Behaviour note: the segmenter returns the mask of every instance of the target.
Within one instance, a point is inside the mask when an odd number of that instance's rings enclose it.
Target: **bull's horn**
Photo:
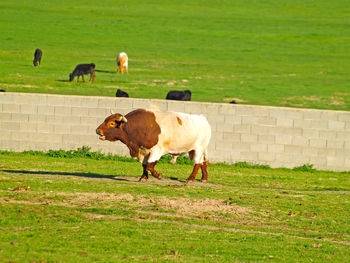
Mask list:
[[[122,116],[122,120],[125,124],[127,121],[126,117]]]
[[[110,108],[110,112],[112,115],[116,113],[111,109]]]

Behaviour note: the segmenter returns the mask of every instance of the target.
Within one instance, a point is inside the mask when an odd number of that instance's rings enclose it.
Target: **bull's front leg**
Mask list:
[[[84,78],[84,74],[82,74],[83,83],[84,82],[85,82]]]
[[[143,173],[139,180],[139,182],[144,182],[148,180],[148,177],[147,164],[142,164],[143,168]]]
[[[152,176],[153,176],[158,179],[161,179],[162,177],[162,175],[155,170],[154,167],[157,163],[157,161],[153,162],[149,163],[149,161],[146,166],[146,171],[147,171],[151,172]]]

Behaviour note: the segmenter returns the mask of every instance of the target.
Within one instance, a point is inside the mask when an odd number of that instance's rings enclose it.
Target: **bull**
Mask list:
[[[128,147],[131,156],[141,162],[143,167],[143,173],[139,181],[148,181],[148,172],[157,179],[161,179],[162,175],[158,172],[154,168],[161,156],[168,154],[176,156],[187,153],[194,164],[192,172],[187,179],[187,183],[194,181],[200,167],[202,173],[201,182],[207,182],[208,178],[207,166],[208,164],[208,155],[207,150],[211,135],[211,128],[206,118],[202,115],[197,115],[175,112],[166,112],[142,109],[138,109],[128,113],[124,116],[118,113],[109,116],[97,127],[96,132],[101,140],[116,141],[120,141]]]

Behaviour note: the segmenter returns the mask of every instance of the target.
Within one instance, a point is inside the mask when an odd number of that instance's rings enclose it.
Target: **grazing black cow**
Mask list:
[[[129,97],[128,93],[124,91],[123,91],[120,89],[118,89],[116,93],[116,97]]]
[[[237,104],[236,100],[233,100],[229,103],[232,104]]]
[[[95,64],[93,63],[89,63],[91,64],[81,64],[77,65],[73,72],[69,74],[69,81],[73,81],[74,77],[77,76],[77,82],[79,81],[79,77],[82,76],[83,82],[85,82],[84,77],[85,74],[90,74],[90,78],[89,81],[92,80],[92,84],[94,82],[95,74]]]
[[[0,92],[5,92],[5,90],[1,89],[0,88]]]
[[[38,66],[38,63],[40,66],[42,54],[42,50],[38,48],[35,50],[33,64],[34,66]]]
[[[187,101],[191,101],[191,91],[189,90],[181,91],[175,90],[171,90],[173,91],[169,91],[166,97],[167,100],[176,100]]]

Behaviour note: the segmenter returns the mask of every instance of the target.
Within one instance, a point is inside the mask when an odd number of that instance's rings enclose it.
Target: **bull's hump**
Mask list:
[[[155,114],[151,111],[146,110],[142,109],[138,109],[129,113],[125,116],[128,121],[125,127],[125,131],[130,141],[131,139],[134,143],[147,149],[151,148],[158,143],[159,134],[161,133],[160,127],[156,121]]]

